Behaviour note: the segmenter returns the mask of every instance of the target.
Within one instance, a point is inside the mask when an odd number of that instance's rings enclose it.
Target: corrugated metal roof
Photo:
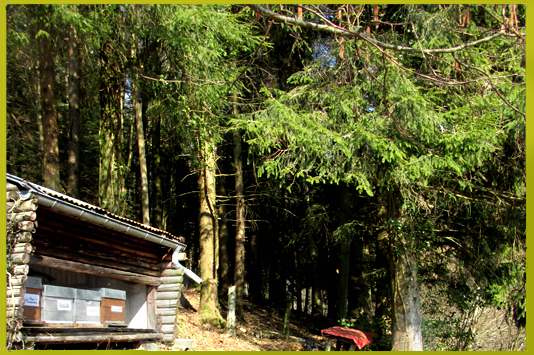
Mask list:
[[[127,223],[164,236],[178,241],[178,238],[172,234],[166,231],[149,226],[144,224],[109,212],[102,208],[58,192],[45,187],[22,179],[10,174],[7,174],[7,180],[21,187],[28,187],[46,194],[47,195],[60,200],[91,210],[108,217],[122,221]]]

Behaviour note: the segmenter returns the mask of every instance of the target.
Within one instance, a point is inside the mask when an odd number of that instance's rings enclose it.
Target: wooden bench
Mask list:
[[[362,331],[355,329],[337,326],[327,329],[321,330],[322,335],[328,339],[325,351],[331,351],[333,341],[337,342],[336,350],[340,350],[344,344],[349,345],[348,351],[352,351],[356,350],[356,346],[360,350],[367,345],[373,343],[374,333],[370,332]]]

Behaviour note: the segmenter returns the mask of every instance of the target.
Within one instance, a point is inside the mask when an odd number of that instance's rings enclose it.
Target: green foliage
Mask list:
[[[354,327],[354,323],[347,319],[343,318],[339,320],[338,319],[338,324],[343,327],[347,328],[351,328]]]

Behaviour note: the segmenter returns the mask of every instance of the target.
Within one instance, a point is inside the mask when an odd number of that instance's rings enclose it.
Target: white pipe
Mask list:
[[[172,267],[176,269],[180,269],[183,268],[186,275],[194,281],[199,284],[202,284],[202,279],[197,275],[187,268],[180,264],[179,259],[179,254],[180,250],[178,249],[173,252],[172,259],[172,264],[171,262]]]

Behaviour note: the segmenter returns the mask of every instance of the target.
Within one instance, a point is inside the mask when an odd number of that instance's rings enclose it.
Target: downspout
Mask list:
[[[173,268],[178,269],[184,269],[184,273],[190,278],[197,283],[200,284],[202,283],[202,279],[197,275],[187,268],[180,264],[179,260],[179,256],[181,248],[179,246],[173,253],[172,258],[172,262],[171,264]]]

